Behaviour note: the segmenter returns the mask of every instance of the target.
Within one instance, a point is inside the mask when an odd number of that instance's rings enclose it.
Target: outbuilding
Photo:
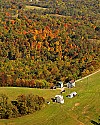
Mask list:
[[[75,92],[70,93],[67,97],[69,98],[72,98],[76,96],[78,94]]]
[[[64,102],[63,96],[59,95],[56,95],[55,98],[56,102],[63,104]]]

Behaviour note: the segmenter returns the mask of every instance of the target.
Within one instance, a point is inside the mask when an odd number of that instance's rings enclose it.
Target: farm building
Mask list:
[[[62,81],[58,81],[57,83],[57,87],[62,88],[63,88],[63,82]]]
[[[56,102],[63,104],[64,102],[63,96],[59,95],[56,95],[55,98]]]
[[[75,87],[75,82],[76,81],[72,80],[67,83],[67,87],[70,88]]]
[[[78,94],[75,92],[70,93],[67,97],[69,98],[72,98],[76,96]]]

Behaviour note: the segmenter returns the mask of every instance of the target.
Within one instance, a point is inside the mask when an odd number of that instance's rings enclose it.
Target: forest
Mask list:
[[[32,0],[34,1],[26,0],[0,0],[0,86],[15,86],[28,87],[47,88],[55,84],[60,80],[64,82],[64,83],[71,79],[77,79],[87,75],[99,69],[100,65],[100,17],[99,0],[39,0]],[[31,9],[29,7],[40,7],[40,9],[35,8]]]

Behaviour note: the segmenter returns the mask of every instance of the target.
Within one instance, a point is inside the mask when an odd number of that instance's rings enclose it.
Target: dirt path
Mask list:
[[[99,72],[100,72],[100,68],[99,70],[93,73],[82,78],[75,81],[76,82],[77,82],[84,79],[89,77]]]

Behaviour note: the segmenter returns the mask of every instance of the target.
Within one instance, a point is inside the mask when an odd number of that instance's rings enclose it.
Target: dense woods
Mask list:
[[[100,27],[99,0],[62,0],[33,0],[31,3],[27,0],[4,0],[6,1],[1,0],[0,3],[0,86],[17,86],[30,87],[47,88],[51,86],[52,84],[56,84],[56,81],[61,80],[65,82],[69,79],[77,79],[81,77],[89,74],[93,72],[99,68],[100,64]],[[29,8],[34,6],[42,8],[38,9],[31,9]]]

